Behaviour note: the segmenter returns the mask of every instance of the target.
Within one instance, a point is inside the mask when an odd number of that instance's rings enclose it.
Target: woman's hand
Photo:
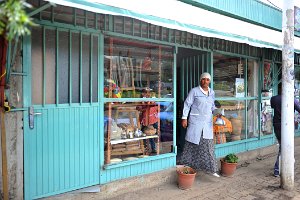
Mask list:
[[[181,125],[182,123],[183,128],[186,128],[187,126],[187,119],[182,119]]]

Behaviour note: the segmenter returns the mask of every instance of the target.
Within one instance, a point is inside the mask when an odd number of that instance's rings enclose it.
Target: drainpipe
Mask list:
[[[283,0],[282,21],[282,25],[283,43],[284,41],[282,52],[282,104],[281,111],[282,109],[281,126],[281,165],[280,169],[281,179],[281,188],[288,190],[292,190],[294,187],[294,45],[293,47],[294,39],[294,0]]]

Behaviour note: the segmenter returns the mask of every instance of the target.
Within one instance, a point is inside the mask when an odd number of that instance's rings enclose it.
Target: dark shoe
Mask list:
[[[158,152],[156,150],[152,150],[152,153],[155,154]]]
[[[279,177],[280,175],[279,171],[278,170],[274,170],[274,175],[275,177]]]

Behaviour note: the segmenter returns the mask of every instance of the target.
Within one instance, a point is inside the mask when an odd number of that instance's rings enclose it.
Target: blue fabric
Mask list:
[[[203,139],[213,139],[212,112],[215,108],[214,103],[214,95],[215,95],[214,91],[210,89],[208,96],[203,93],[200,89],[200,86],[191,89],[184,103],[183,113],[182,118],[187,118],[189,113],[188,125],[185,139],[190,142],[195,144],[199,144],[202,131],[203,133]]]

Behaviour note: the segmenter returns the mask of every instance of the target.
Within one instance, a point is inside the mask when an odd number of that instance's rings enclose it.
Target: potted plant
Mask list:
[[[236,168],[238,161],[238,156],[233,153],[230,153],[220,160],[221,162],[221,173],[224,177],[225,176],[229,177],[233,175],[236,169]]]
[[[181,166],[179,167],[178,167],[176,171],[177,171],[178,177],[178,186],[179,188],[184,190],[189,189],[191,188],[194,182],[196,174],[196,172],[193,168],[186,166]]]

